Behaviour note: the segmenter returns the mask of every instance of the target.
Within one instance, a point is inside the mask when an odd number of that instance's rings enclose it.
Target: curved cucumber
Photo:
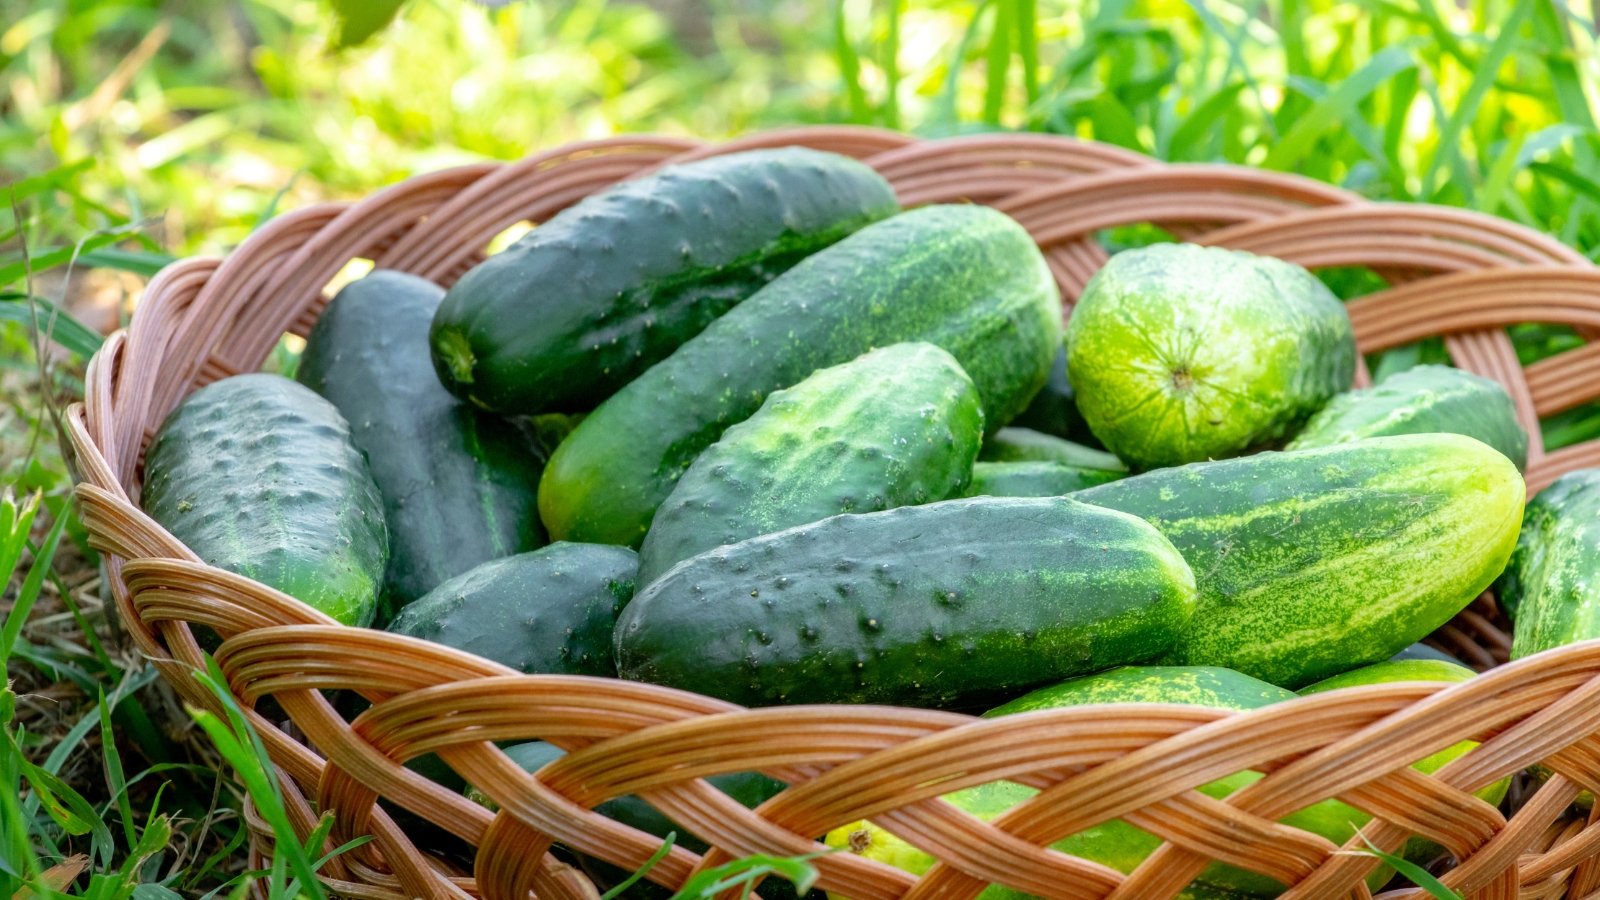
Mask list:
[[[1288,450],[1324,446],[1383,435],[1432,433],[1455,433],[1477,438],[1507,456],[1521,471],[1526,465],[1528,435],[1517,420],[1514,406],[1504,387],[1491,379],[1446,366],[1426,365],[1399,372],[1374,387],[1335,396],[1288,444]]]
[[[874,347],[906,341],[928,341],[950,352],[976,384],[989,428],[998,428],[1025,406],[1044,379],[1059,338],[1058,293],[1046,263],[1026,231],[1005,215],[981,206],[929,206],[874,224],[805,260],[721,318],[597,408],[554,453],[540,484],[540,511],[547,527],[556,538],[633,545],[641,540],[654,513],[692,461],[729,426],[751,416],[771,392],[795,384],[819,368],[846,362]]]
[[[1116,254],[1089,281],[1065,329],[1069,376],[1085,419],[1107,448],[1135,467],[1147,469],[1235,455],[1251,447],[1281,439],[1351,383],[1357,356],[1352,327],[1341,302],[1304,268],[1275,259],[1225,249],[1183,244],[1159,244]]]
[[[713,550],[683,562],[643,590],[625,610],[617,628],[618,668],[623,677],[666,684],[750,705],[817,702],[876,702],[940,706],[1153,656],[1163,651],[1188,620],[1193,604],[1193,575],[1174,549],[1154,530],[1135,518],[1061,498],[973,498],[831,518]]]
[[[346,625],[366,626],[373,618],[389,550],[381,499],[364,458],[352,441],[349,425],[333,405],[303,386],[278,375],[255,373],[229,377],[195,391],[167,418],[149,448],[141,500],[144,511],[209,564],[245,576],[289,594]]]
[[[947,352],[926,343],[905,343],[873,351],[840,366],[820,370],[793,387],[771,393],[756,414],[729,429],[690,466],[656,514],[640,550],[640,584],[647,584],[673,565],[706,550],[843,513],[874,511],[947,499],[968,481],[983,432],[983,414],[973,382]]]
[[[1006,427],[1000,429],[986,440],[980,452],[980,459],[987,462],[1052,462],[1075,467],[1102,470],[1115,473],[1127,473],[1127,466],[1113,454],[1030,429],[1018,427]]]
[[[1026,461],[1022,462],[978,462],[973,465],[971,480],[966,492],[967,496],[996,496],[1029,497],[1061,496],[1079,490],[1110,482],[1123,477],[1123,473],[1103,469],[1077,467],[1055,462]]]
[[[1570,643],[1600,637],[1600,469],[1572,471],[1558,478],[1527,504],[1517,545],[1497,586],[1498,596],[1515,623],[1512,658],[1520,658]]]
[[[594,406],[795,263],[867,224],[899,211],[892,188],[874,170],[845,156],[793,147],[730,154],[667,168],[587,198],[539,225],[507,250],[480,263],[452,287],[433,324],[431,342],[440,380],[454,393],[498,412],[574,411]]]
[[[1372,438],[1323,448],[1278,452],[1154,471],[1078,492],[1072,497],[1137,515],[1149,521],[1179,548],[1195,572],[1201,602],[1186,632],[1162,661],[1190,665],[1224,665],[1284,687],[1298,687],[1361,664],[1385,659],[1444,624],[1495,579],[1516,541],[1524,490],[1522,476],[1504,456],[1471,437],[1435,434]]]
[[[617,616],[633,595],[637,558],[633,551],[617,546],[556,543],[532,552],[487,562],[447,581],[401,611],[389,625],[388,630],[452,647],[524,672],[614,676],[613,631]]]
[[[385,574],[380,622],[447,579],[480,563],[538,547],[544,538],[537,516],[536,489],[541,467],[522,434],[511,424],[461,403],[439,384],[430,364],[426,334],[444,291],[429,281],[404,273],[378,270],[340,290],[310,333],[296,378],[334,404],[350,423],[353,442],[366,456],[383,501],[392,552]]]

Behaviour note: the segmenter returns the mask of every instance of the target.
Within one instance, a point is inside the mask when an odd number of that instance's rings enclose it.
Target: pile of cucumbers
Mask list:
[[[1600,634],[1600,472],[1571,473],[1523,507],[1527,435],[1498,383],[1445,366],[1420,366],[1351,392],[1358,348],[1344,307],[1318,278],[1292,263],[1212,247],[1164,243],[1117,252],[1086,287],[1065,327],[1051,266],[1016,221],[981,205],[934,205],[902,212],[890,186],[865,164],[826,152],[782,147],[668,167],[578,202],[471,270],[447,291],[411,275],[379,269],[341,289],[309,336],[294,379],[256,372],[199,388],[168,417],[146,455],[143,509],[205,560],[291,594],[346,625],[380,627],[470,652],[522,672],[621,676],[749,704],[880,703],[1003,714],[1088,703],[1171,702],[1244,710],[1335,687],[1394,680],[1465,680],[1471,671],[1416,645],[1494,583],[1516,626],[1516,657]],[[1066,839],[1061,849],[1128,872],[1159,842],[1120,820]],[[920,872],[932,859],[866,822],[829,834],[834,844]],[[1265,876],[1217,865],[1190,887],[1195,897],[1272,896],[1283,887]],[[1339,842],[1365,815],[1332,800],[1287,820]],[[946,798],[981,816],[998,815],[1032,790],[1002,782]],[[1203,790],[1220,797],[1259,775],[1243,771]],[[1416,764],[1428,772],[1468,749],[1465,743]],[[518,752],[536,767],[560,751],[538,745]],[[1504,782],[1479,794],[1498,803]]]

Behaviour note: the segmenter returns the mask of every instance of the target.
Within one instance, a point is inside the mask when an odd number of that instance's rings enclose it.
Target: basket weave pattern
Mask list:
[[[994,205],[1023,223],[1044,251],[1069,306],[1106,257],[1094,234],[1111,226],[1153,222],[1188,240],[1269,254],[1311,267],[1370,266],[1392,286],[1347,305],[1364,354],[1441,334],[1456,365],[1505,384],[1530,435],[1529,494],[1567,470],[1600,464],[1600,440],[1545,453],[1537,420],[1600,397],[1600,341],[1523,369],[1503,328],[1521,322],[1561,323],[1600,336],[1600,272],[1572,249],[1523,227],[1459,209],[1376,203],[1304,178],[1226,166],[1162,164],[1127,151],[1066,138],[1009,134],[927,141],[869,128],[815,128],[770,132],[714,146],[680,138],[624,137],[569,146],[508,165],[480,164],[414,177],[354,204],[328,203],[277,216],[225,259],[184,259],[156,276],[127,332],[114,335],[90,364],[85,401],[68,412],[83,519],[106,562],[117,609],[138,645],[189,703],[211,709],[216,702],[191,675],[204,659],[189,625],[205,625],[226,639],[215,656],[275,760],[292,820],[304,836],[325,810],[336,817],[330,846],[367,833],[375,839],[325,867],[329,888],[346,897],[595,898],[592,883],[548,854],[553,843],[637,869],[660,841],[591,812],[608,798],[636,793],[713,846],[703,857],[676,847],[651,874],[669,885],[746,853],[801,854],[822,849],[812,837],[867,816],[940,860],[921,878],[844,852],[816,859],[822,887],[859,900],[970,898],[991,882],[1049,898],[1170,898],[1214,859],[1292,884],[1287,898],[1370,897],[1361,880],[1377,862],[1275,820],[1333,795],[1375,816],[1364,835],[1388,851],[1416,833],[1443,845],[1459,862],[1442,880],[1468,898],[1582,898],[1600,891],[1600,830],[1567,813],[1579,790],[1600,790],[1600,641],[1506,663],[1463,685],[1392,684],[1327,693],[1240,714],[1168,705],[1073,708],[988,720],[951,713],[882,707],[818,706],[752,710],[671,689],[607,679],[525,675],[439,645],[345,626],[257,582],[209,567],[138,509],[142,453],[154,431],[185,394],[216,379],[257,369],[284,332],[305,335],[326,304],[325,285],[357,257],[448,285],[477,262],[492,237],[521,220],[541,221],[584,196],[667,163],[764,145],[803,144],[864,159],[894,184],[904,205],[970,201]],[[1061,836],[1119,817],[1167,841],[1130,876],[1047,848]],[[1504,662],[1509,643],[1487,595],[1433,638],[1484,669]],[[985,824],[936,799],[953,790],[1005,778],[1041,789],[1037,797]],[[470,871],[427,855],[375,802],[381,795],[478,848]],[[1470,792],[1539,762],[1555,772],[1507,818]],[[752,812],[714,789],[706,775],[762,770],[791,787]],[[401,766],[435,752],[500,806],[493,813]],[[534,776],[515,766],[492,742],[543,738],[569,752]],[[1266,776],[1222,801],[1194,789],[1245,768]],[[1481,744],[1429,777],[1409,764],[1466,738]],[[329,690],[358,690],[373,705],[348,722],[326,698]],[[285,730],[252,709],[269,695],[294,724]],[[253,820],[252,857],[266,853],[271,829]]]

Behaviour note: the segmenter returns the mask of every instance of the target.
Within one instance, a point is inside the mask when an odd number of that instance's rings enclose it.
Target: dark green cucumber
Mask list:
[[[1338,298],[1304,268],[1275,259],[1225,249],[1184,244],[1160,244],[1116,254],[1087,284],[1065,329],[1068,369],[1079,409],[1103,445],[1136,468],[1147,469],[1233,455],[1287,436],[1338,392],[1350,388],[1357,352],[1350,320]]]
[[[1066,354],[1064,346],[1057,354],[1045,384],[1026,408],[1012,421],[1013,425],[1027,428],[1095,448],[1101,448],[1100,442],[1092,433],[1078,408],[1067,370]]]
[[[312,329],[296,377],[335,405],[350,423],[353,442],[365,454],[382,497],[391,546],[380,613],[380,622],[449,578],[483,562],[539,547],[544,536],[537,517],[536,488],[541,466],[524,436],[511,424],[460,402],[440,385],[430,364],[426,334],[444,291],[419,277],[392,271],[376,271],[342,289]]]
[[[1424,643],[1415,643],[1399,651],[1389,658],[1393,661],[1430,660],[1462,665],[1461,661],[1447,653]]]
[[[1600,638],[1600,469],[1583,469],[1562,475],[1527,503],[1517,544],[1509,563],[1496,586],[1500,601],[1515,621],[1512,658],[1519,658],[1578,641]]]
[[[1141,516],[1178,546],[1195,573],[1201,601],[1189,627],[1163,661],[1177,664],[1226,666],[1284,687],[1297,687],[1362,664],[1382,660],[1435,630],[1476,597],[1499,573],[1516,539],[1524,491],[1522,476],[1503,455],[1470,437],[1438,434],[1372,438],[1324,448],[1279,452],[1153,471],[1075,493],[1074,498]]]
[[[1374,387],[1338,395],[1308,421],[1287,447],[1297,449],[1331,445],[1367,437],[1402,434],[1455,433],[1477,438],[1507,456],[1520,470],[1526,467],[1528,436],[1518,421],[1510,396],[1497,381],[1447,366],[1423,365],[1396,374]]]
[[[929,206],[874,224],[803,261],[723,317],[597,408],[554,453],[540,485],[540,511],[547,527],[556,538],[634,545],[641,540],[654,513],[692,461],[729,426],[751,416],[770,392],[795,384],[819,368],[846,362],[875,347],[906,341],[927,341],[950,351],[976,384],[990,430],[1004,424],[1025,406],[1043,382],[1059,339],[1058,291],[1046,263],[1026,231],[1005,215],[982,206]]]
[[[947,352],[927,343],[903,343],[872,351],[850,362],[816,372],[793,387],[773,392],[752,417],[731,427],[690,466],[656,514],[640,550],[640,584],[648,584],[674,564],[712,548],[848,512],[868,512],[947,499],[968,482],[983,433],[983,411],[971,380]]]
[[[618,672],[627,678],[661,683],[752,705],[817,702],[878,702],[936,706],[1017,689],[1159,654],[1187,623],[1194,601],[1192,573],[1166,539],[1135,518],[1060,498],[992,498],[984,497],[835,517],[710,551],[680,564],[640,592],[617,623]]]
[[[613,629],[618,615],[633,595],[637,557],[633,551],[617,546],[556,543],[535,551],[484,563],[444,583],[400,612],[387,630],[439,643],[529,673],[550,673],[615,676],[612,647]]]
[[[334,406],[309,389],[278,375],[255,373],[229,377],[195,391],[167,418],[149,448],[141,500],[143,510],[207,563],[250,578],[291,595],[346,625],[364,626],[372,622],[389,550],[381,498],[365,459],[352,441],[349,425]]]
[[[986,462],[1053,462],[1080,468],[1097,469],[1115,473],[1127,473],[1127,466],[1113,454],[1030,429],[1019,427],[1006,427],[1000,429],[986,439],[979,455],[980,459]]]
[[[966,490],[966,496],[985,496],[1038,497],[1057,496],[1116,480],[1124,473],[1095,468],[1085,468],[1054,462],[1025,461],[1021,462],[978,462],[973,465],[971,480]]]
[[[457,395],[500,412],[572,411],[591,408],[795,263],[858,229],[899,211],[893,188],[868,166],[843,156],[796,147],[730,154],[667,168],[587,198],[541,224],[503,252],[479,264],[453,286],[434,320],[431,343],[440,380]]]

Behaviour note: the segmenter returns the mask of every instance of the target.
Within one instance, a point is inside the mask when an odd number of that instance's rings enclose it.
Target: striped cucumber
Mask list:
[[[1372,438],[1323,448],[1278,452],[1154,471],[1078,492],[1073,498],[1138,515],[1151,523],[1177,546],[1195,572],[1201,603],[1187,630],[1163,661],[1191,665],[1223,665],[1285,687],[1298,687],[1361,664],[1385,659],[1443,625],[1495,579],[1516,542],[1525,488],[1521,476],[1505,456],[1472,438],[1448,433]]]
[[[1583,469],[1560,476],[1527,504],[1517,545],[1496,588],[1502,604],[1514,618],[1513,658],[1519,658],[1577,641],[1600,638],[1600,469]]]

